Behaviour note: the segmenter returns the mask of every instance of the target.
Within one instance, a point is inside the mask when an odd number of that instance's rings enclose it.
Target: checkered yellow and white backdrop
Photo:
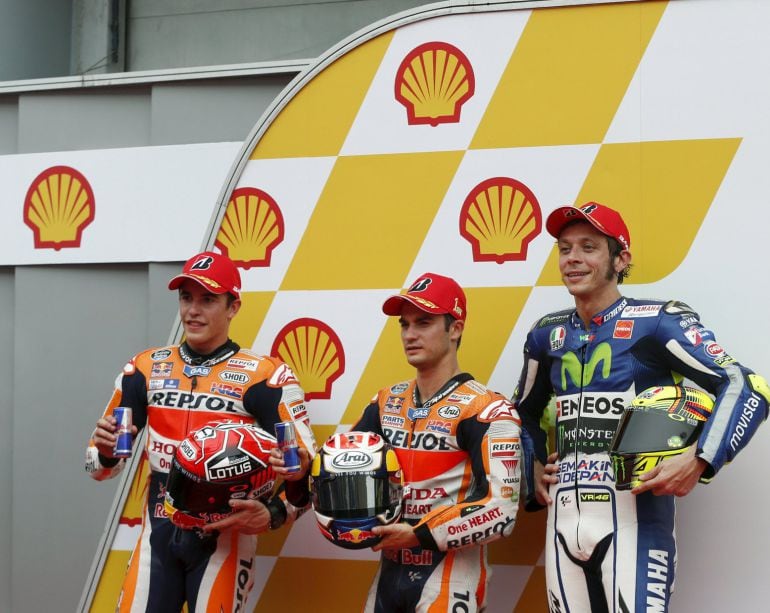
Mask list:
[[[380,313],[383,300],[426,270],[453,276],[467,289],[469,318],[460,354],[461,367],[508,396],[512,393],[521,364],[520,353],[525,333],[537,315],[571,305],[558,277],[553,239],[544,232],[544,218],[557,206],[594,200],[619,208],[630,226],[635,266],[631,282],[696,303],[709,295],[682,282],[702,279],[701,264],[718,267],[725,255],[712,240],[732,227],[730,205],[717,197],[738,156],[761,136],[749,118],[722,111],[736,102],[714,77],[731,80],[731,60],[724,57],[733,17],[721,9],[723,3],[680,0],[573,6],[498,7],[494,10],[444,8],[383,23],[342,44],[292,85],[255,129],[214,216],[209,245],[228,253],[242,267],[244,305],[231,330],[236,341],[259,352],[274,351],[293,365],[305,388],[318,442],[351,424],[377,388],[413,376],[402,355],[396,323]],[[299,610],[313,602],[315,610],[359,611],[376,567],[374,554],[336,549],[322,538],[310,513],[290,527],[259,539],[257,583],[248,610]],[[543,564],[544,515],[519,513],[513,537],[491,546],[490,611],[546,611]],[[139,526],[142,466],[134,480],[94,601],[94,610],[111,609]]]

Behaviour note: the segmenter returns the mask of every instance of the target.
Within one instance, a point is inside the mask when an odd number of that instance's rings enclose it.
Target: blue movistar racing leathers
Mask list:
[[[541,508],[535,498],[533,459],[545,465],[547,456],[547,435],[540,423],[552,395],[556,403],[556,449],[558,453],[558,482],[550,487],[546,543],[546,576],[550,612],[667,611],[674,580],[676,553],[674,530],[674,497],[616,491],[607,451],[625,406],[640,392],[652,386],[680,383],[684,376],[716,397],[714,409],[697,443],[697,456],[709,463],[702,477],[709,480],[744,447],[768,413],[768,383],[732,358],[716,341],[713,333],[702,325],[697,314],[683,303],[622,298],[593,317],[587,330],[574,309],[550,314],[536,322],[526,338],[523,368],[514,399],[522,420],[522,434],[528,490],[527,510]]]

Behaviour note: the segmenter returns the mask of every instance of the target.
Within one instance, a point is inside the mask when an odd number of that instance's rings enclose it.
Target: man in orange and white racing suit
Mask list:
[[[486,558],[486,543],[511,534],[519,501],[520,421],[510,402],[459,370],[457,351],[466,318],[465,293],[453,279],[426,272],[402,295],[392,296],[382,305],[386,315],[399,316],[402,340],[408,362],[416,368],[416,378],[379,391],[352,430],[377,432],[395,449],[404,477],[403,522],[372,528],[382,539],[372,550],[382,551],[381,564],[370,591],[365,610],[383,613],[440,611],[471,612],[484,610],[489,569]]]
[[[186,337],[184,344],[145,350],[131,359],[117,378],[114,391],[103,416],[98,421],[87,451],[86,470],[97,481],[114,477],[124,468],[126,460],[113,457],[116,431],[112,408],[125,405],[133,410],[134,434],[144,426],[148,429],[145,450],[150,472],[141,530],[122,588],[119,611],[179,612],[186,601],[189,611],[242,611],[254,581],[256,534],[282,526],[286,520],[295,518],[310,502],[300,484],[315,446],[306,411],[303,392],[290,368],[278,359],[254,354],[241,348],[228,337],[229,325],[240,306],[240,274],[231,260],[216,252],[205,252],[188,259],[182,273],[171,280],[169,289],[179,289],[180,315]],[[276,421],[294,421],[302,460],[302,470],[286,482],[286,494],[273,496],[267,503],[249,499],[230,499],[233,514],[212,518],[203,529],[185,530],[173,525],[164,511],[165,484],[176,447],[192,431],[215,419],[254,423],[271,434]],[[285,476],[282,468],[275,471]]]

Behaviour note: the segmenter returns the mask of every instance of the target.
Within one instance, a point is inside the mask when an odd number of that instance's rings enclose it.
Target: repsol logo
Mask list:
[[[220,411],[236,413],[235,401],[217,396],[201,393],[193,393],[168,390],[169,391],[159,391],[152,394],[149,399],[149,404],[162,407],[176,408],[194,410],[200,409],[212,411]]]
[[[393,447],[427,450],[451,451],[452,449],[448,444],[445,436],[439,436],[431,432],[418,432],[412,439],[410,444],[408,438],[408,432],[404,430],[396,430],[384,427],[385,437]]]
[[[236,601],[234,611],[236,613],[243,611],[246,603],[246,599],[248,595],[248,589],[251,577],[251,571],[254,562],[253,559],[247,559],[241,558],[239,561],[238,573],[236,579],[237,583],[236,594]]]

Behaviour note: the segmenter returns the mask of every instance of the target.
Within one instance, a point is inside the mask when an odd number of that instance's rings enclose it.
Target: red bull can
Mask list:
[[[288,422],[279,422],[275,424],[275,431],[278,448],[281,450],[287,471],[290,472],[296,472],[300,470],[301,466],[298,450],[298,446],[296,437],[295,424],[290,421]]]
[[[117,440],[113,450],[113,456],[117,458],[126,458],[131,457],[132,453],[133,440],[132,429],[132,409],[129,407],[120,407],[113,407],[113,415],[117,422],[117,431],[116,429]]]

